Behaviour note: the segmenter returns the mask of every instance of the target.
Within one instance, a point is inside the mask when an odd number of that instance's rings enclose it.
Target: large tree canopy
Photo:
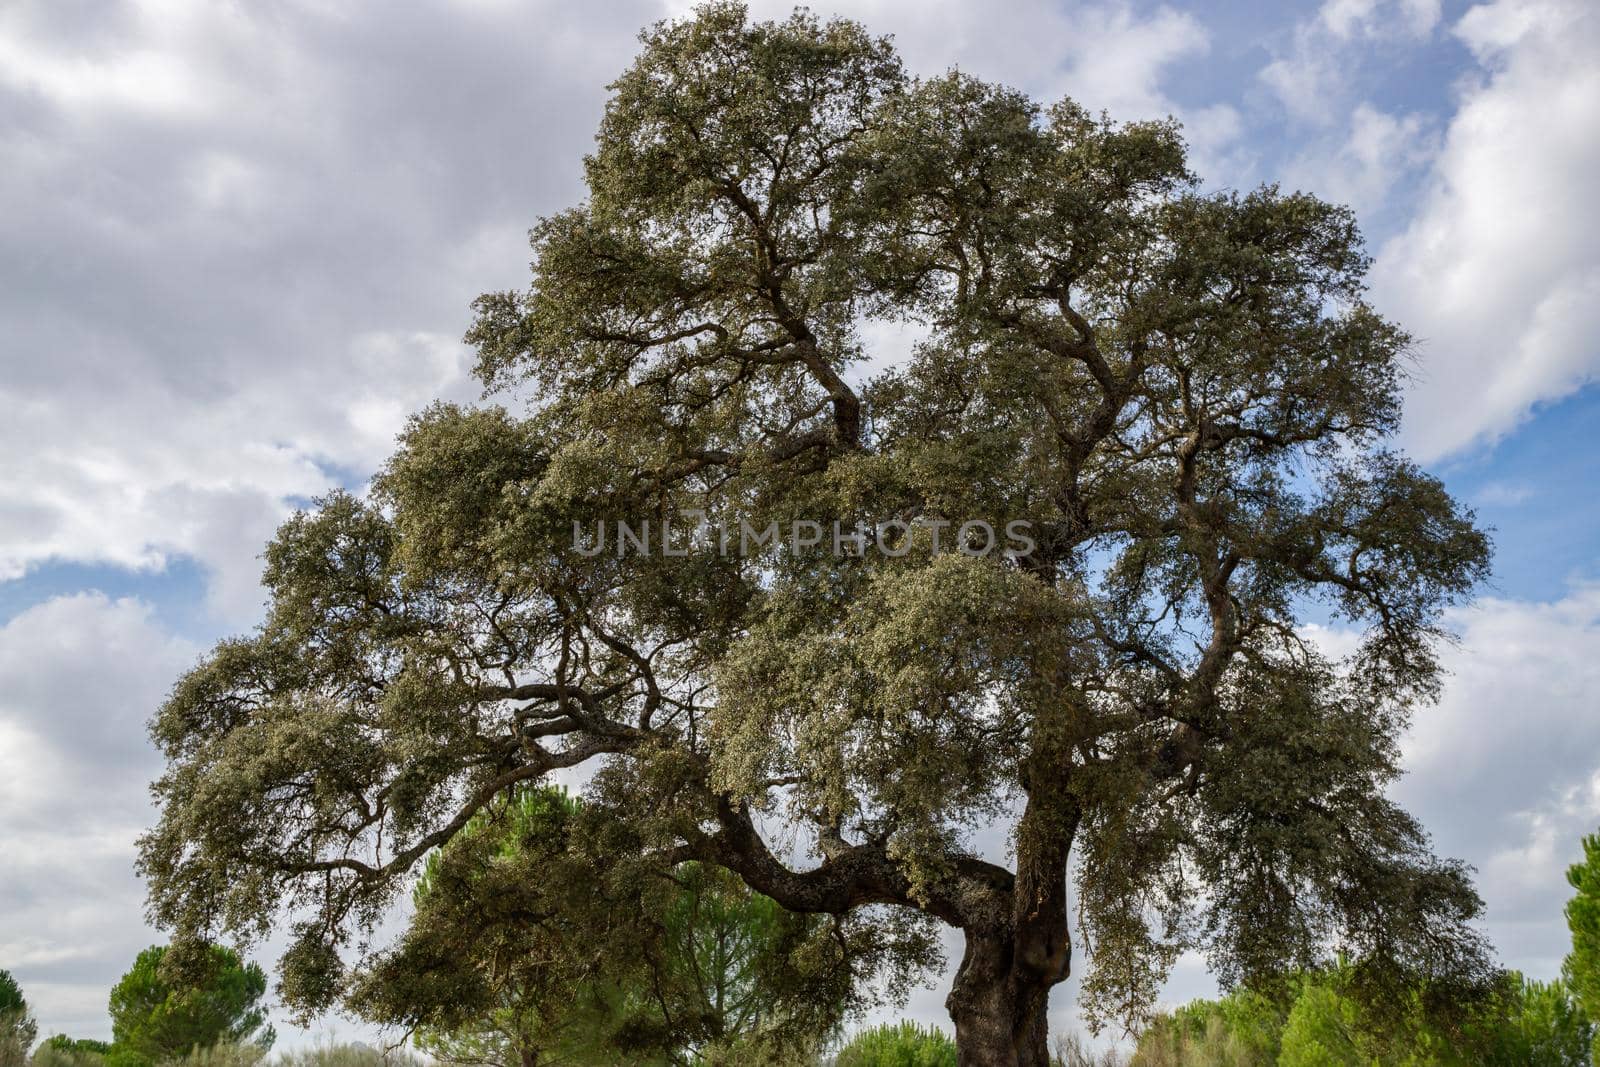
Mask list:
[[[337,493],[286,524],[266,553],[271,612],[256,634],[223,644],[179,684],[152,726],[167,759],[160,823],[141,846],[155,918],[186,936],[263,933],[282,916],[299,935],[284,964],[285,995],[310,1011],[331,1003],[365,970],[360,934],[404,888],[409,870],[497,798],[563,768],[586,769],[585,801],[617,827],[616,853],[664,868],[688,859],[724,868],[790,910],[847,917],[887,964],[921,959],[929,921],[959,927],[967,945],[948,1000],[964,1064],[1044,1064],[1048,991],[1067,975],[1075,939],[1088,949],[1084,1004],[1094,1018],[1140,1017],[1178,952],[1198,947],[1228,982],[1346,952],[1383,973],[1455,978],[1482,968],[1476,898],[1460,865],[1433,858],[1421,827],[1385,797],[1410,709],[1436,692],[1440,612],[1486,575],[1488,542],[1437,481],[1391,449],[1408,338],[1364,304],[1361,238],[1349,210],[1269,187],[1244,194],[1198,192],[1172,122],[1113,123],[1066,100],[1050,107],[963,75],[908,79],[889,45],[849,21],[752,23],[737,5],[716,4],[645,33],[641,57],[613,86],[580,205],[536,225],[532,288],[481,297],[470,335],[484,383],[517,401],[507,408],[435,406],[417,416],[367,499]],[[715,535],[661,544],[661,524],[692,513],[714,530],[783,531],[779,543]],[[1364,634],[1358,650],[1335,661],[1303,625],[1332,616]],[[618,522],[656,525],[650,548],[589,541]],[[887,321],[924,337],[904,360],[871,347]],[[882,548],[834,545],[833,523],[882,525]],[[978,521],[1027,533],[989,553]]]

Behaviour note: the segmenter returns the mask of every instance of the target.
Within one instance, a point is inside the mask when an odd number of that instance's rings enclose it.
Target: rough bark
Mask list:
[[[955,1027],[961,1067],[1049,1067],[1047,1008],[1050,990],[1070,974],[1071,942],[1067,918],[1067,864],[1080,815],[1078,804],[1069,791],[1058,788],[1031,792],[1017,830],[1017,871],[1008,914],[965,927],[966,949],[946,1003]],[[1037,773],[1043,745],[1034,758],[1025,779]]]
[[[1002,930],[967,930],[965,952],[945,1004],[955,1026],[960,1067],[1048,1067],[1047,1014],[1049,991],[1054,983],[1017,966],[1016,941],[1012,931]]]

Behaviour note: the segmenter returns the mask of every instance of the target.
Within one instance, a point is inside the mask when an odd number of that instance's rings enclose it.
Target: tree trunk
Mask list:
[[[954,1021],[960,1067],[1049,1067],[1047,1013],[1049,990],[1056,982],[1020,971],[1015,965],[1015,940],[1008,931],[968,931],[966,935],[966,948],[945,1006]]]
[[[1068,976],[1072,950],[1067,921],[1067,863],[1081,815],[1077,798],[1065,788],[1061,775],[1045,779],[1050,788],[1033,789],[1062,732],[1045,732],[1035,738],[1035,750],[1024,769],[1023,782],[1030,792],[1016,833],[1017,871],[1006,913],[965,928],[966,949],[946,1004],[955,1025],[960,1067],[1049,1067],[1047,1007],[1050,989]]]

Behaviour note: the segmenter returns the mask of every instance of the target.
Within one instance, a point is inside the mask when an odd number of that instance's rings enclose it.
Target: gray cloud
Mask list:
[[[0,215],[0,321],[5,327],[3,398],[11,416],[0,429],[0,449],[9,459],[0,478],[0,578],[56,558],[153,567],[174,553],[194,555],[222,574],[219,606],[236,619],[249,605],[255,553],[240,557],[237,546],[260,542],[284,512],[283,500],[327,489],[336,469],[368,471],[381,460],[407,413],[437,394],[473,395],[457,340],[478,291],[522,282],[527,256],[523,234],[532,220],[577,198],[580,158],[600,112],[604,84],[632,53],[634,28],[656,15],[644,4],[605,12],[546,3],[505,8],[367,5],[325,15],[310,7],[115,9],[92,34],[72,34],[53,5],[10,7],[0,21],[0,202],[26,206]]]
[[[192,663],[199,649],[162,631],[142,603],[88,594],[55,599],[25,610],[0,629],[0,819],[6,827],[5,857],[0,869],[0,957],[23,985],[43,1029],[106,1037],[105,999],[110,985],[142,947],[156,939],[142,919],[142,888],[132,870],[135,837],[151,819],[146,785],[160,770],[158,757],[143,738],[146,720],[177,674]]]

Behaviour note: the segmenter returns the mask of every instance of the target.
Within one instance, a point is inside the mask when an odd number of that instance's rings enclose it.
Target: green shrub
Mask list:
[[[186,1055],[160,1061],[158,1067],[256,1067],[267,1056],[267,1050],[255,1043],[220,1042],[209,1046],[197,1046]]]
[[[1595,1030],[1570,986],[1562,980],[1546,983],[1529,980],[1514,971],[1506,976],[1500,996],[1473,1023],[1482,1062],[1493,1067],[1586,1067],[1590,1062]]]
[[[1589,1063],[1594,1027],[1566,984],[1559,980],[1547,984],[1523,979],[1519,1009],[1513,1020],[1527,1056],[1526,1062],[1541,1067],[1580,1067]]]
[[[1200,1022],[1169,1016],[1158,1017],[1142,1034],[1128,1067],[1271,1067],[1277,1059],[1269,1053],[1264,1054],[1239,1035],[1230,1031],[1221,1015],[1208,1013]]]
[[[1302,974],[1287,986],[1293,998],[1282,1002],[1239,990],[1218,1001],[1198,1001],[1158,1018],[1143,1033],[1128,1067],[1587,1067],[1595,1030],[1565,983],[1532,982],[1513,972],[1504,974],[1494,984],[1444,1003],[1420,986],[1376,1013],[1356,995],[1355,969],[1342,962]]]
[[[1563,966],[1563,978],[1574,999],[1591,1019],[1600,1020],[1600,833],[1582,838],[1583,861],[1569,867],[1566,878],[1576,892],[1567,905],[1565,912],[1572,939],[1572,949]],[[1600,1065],[1600,1043],[1596,1043],[1593,1050],[1593,1062]]]
[[[424,1067],[427,1061],[402,1048],[394,1049],[381,1049],[359,1043],[321,1045],[295,1052],[284,1052],[274,1059],[269,1067]]]
[[[1278,1063],[1279,1067],[1365,1067],[1367,1059],[1361,1048],[1363,1021],[1355,1003],[1328,986],[1308,979],[1290,1011],[1284,1026]]]
[[[1129,1067],[1269,1067],[1277,1064],[1285,1014],[1269,998],[1240,989],[1217,1001],[1199,1000],[1157,1018],[1141,1036]]]
[[[57,1034],[46,1040],[34,1053],[31,1060],[32,1067],[105,1067],[107,1055],[111,1047],[107,1042],[91,1039],[75,1039],[63,1034]]]
[[[939,1029],[925,1028],[911,1021],[903,1021],[897,1024],[885,1024],[860,1032],[840,1050],[835,1060],[835,1067],[958,1067],[957,1049],[954,1041]]]
[[[195,1048],[254,1045],[264,1052],[273,1043],[274,1033],[260,1004],[268,984],[264,973],[258,965],[244,961],[233,950],[221,945],[202,945],[194,953],[193,968],[183,985],[173,986],[162,965],[169,950],[164,946],[152,946],[139,954],[132,967],[112,989],[108,1001],[115,1042],[107,1056],[107,1067],[141,1067],[184,1059]]]

